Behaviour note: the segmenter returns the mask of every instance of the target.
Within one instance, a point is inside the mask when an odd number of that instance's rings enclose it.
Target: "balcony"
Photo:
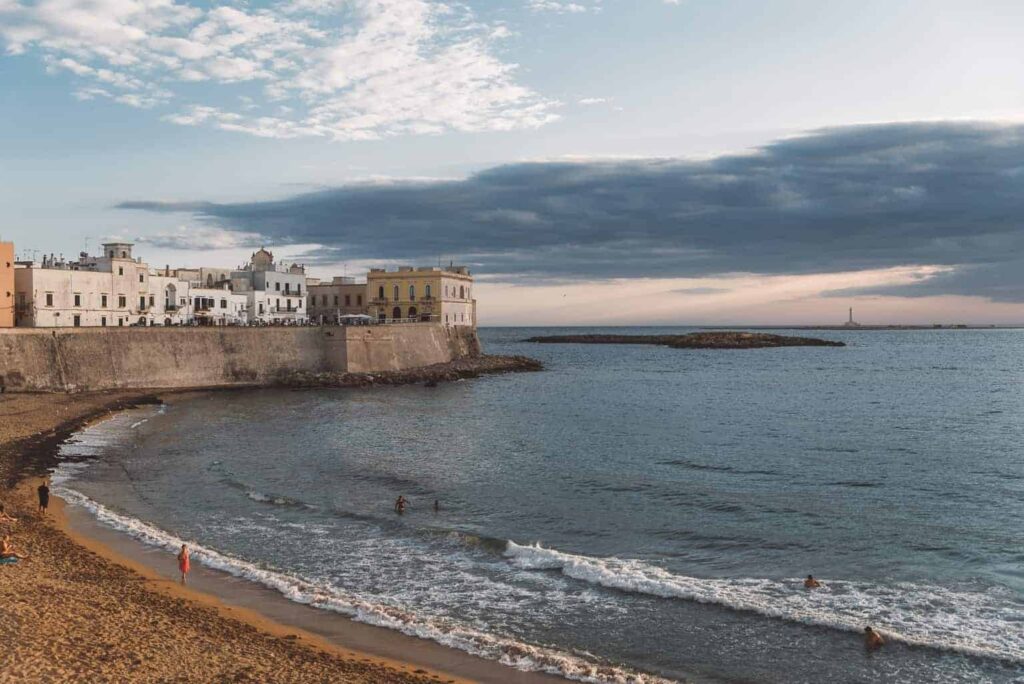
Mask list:
[[[371,299],[369,303],[375,305],[386,305],[390,302],[388,298],[375,298]]]

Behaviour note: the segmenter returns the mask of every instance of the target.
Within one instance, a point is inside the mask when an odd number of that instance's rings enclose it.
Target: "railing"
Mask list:
[[[389,303],[388,298],[375,298],[370,300],[369,304],[384,305]]]

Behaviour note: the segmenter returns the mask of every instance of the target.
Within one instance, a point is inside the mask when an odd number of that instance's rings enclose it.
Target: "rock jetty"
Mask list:
[[[424,384],[432,387],[439,383],[479,377],[483,375],[539,371],[544,369],[539,361],[523,356],[480,355],[456,360],[451,362],[398,371],[386,371],[370,373],[317,373],[298,371],[283,375],[273,384],[289,387],[364,387],[378,385]]]
[[[820,339],[778,335],[762,333],[727,331],[715,331],[713,332],[700,332],[677,335],[640,335],[594,334],[543,336],[528,338],[526,342],[545,343],[607,344],[638,344],[666,346],[679,349],[747,349],[806,346],[846,347],[844,342]]]

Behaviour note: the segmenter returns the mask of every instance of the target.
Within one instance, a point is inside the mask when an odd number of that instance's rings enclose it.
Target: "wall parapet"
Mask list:
[[[479,355],[481,349],[474,328],[451,328],[434,324],[416,324],[405,326],[146,328],[0,329],[0,384],[8,391],[35,392],[70,392],[121,389],[157,389],[273,385],[296,372],[373,372],[403,370]]]

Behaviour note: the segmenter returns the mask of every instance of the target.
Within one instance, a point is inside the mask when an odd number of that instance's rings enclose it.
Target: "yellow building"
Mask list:
[[[13,243],[5,242],[0,242],[0,328],[9,328],[14,326],[15,285],[14,276],[14,248]]]
[[[381,321],[398,322],[432,322],[455,326],[476,326],[476,303],[473,297],[473,278],[467,267],[454,266],[446,268],[432,267],[419,268],[401,267],[394,271],[382,269],[371,269],[367,276],[366,294],[369,305],[369,315]]]

